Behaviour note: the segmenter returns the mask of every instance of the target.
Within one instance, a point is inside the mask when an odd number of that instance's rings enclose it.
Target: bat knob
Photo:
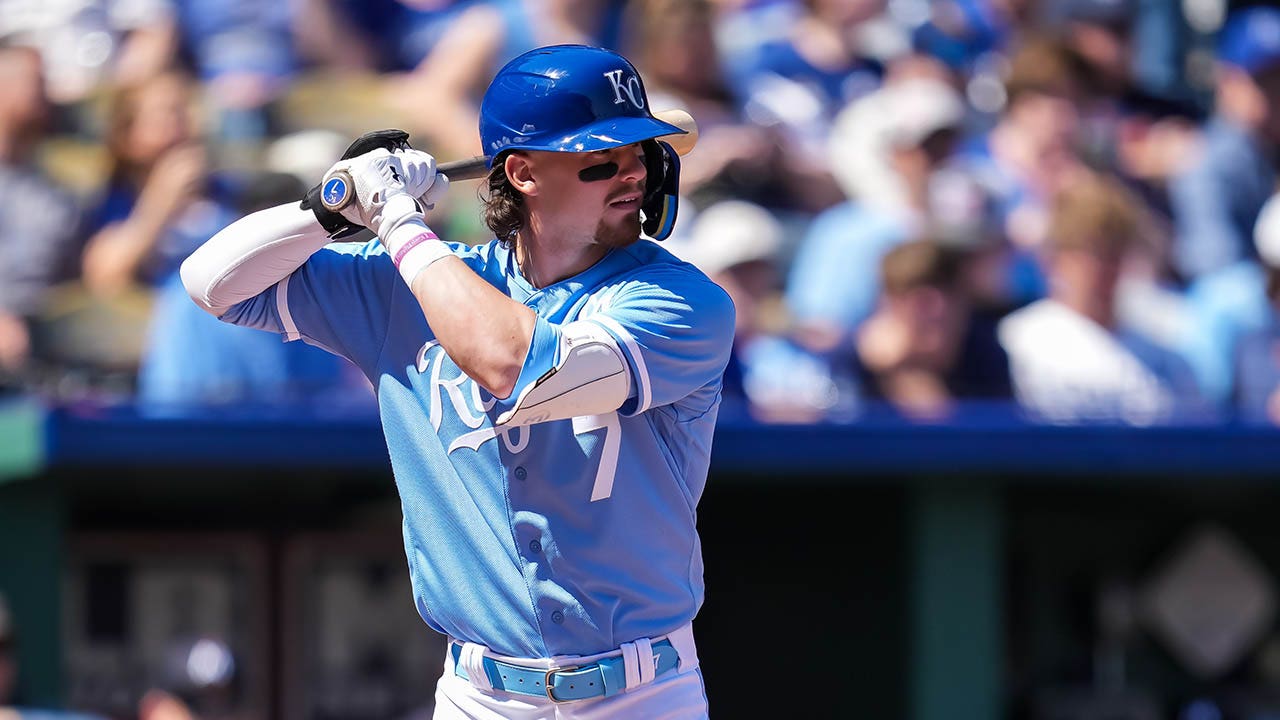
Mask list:
[[[344,170],[336,170],[326,177],[321,188],[320,199],[323,206],[330,211],[337,212],[349,205],[354,196],[354,185],[350,174]]]

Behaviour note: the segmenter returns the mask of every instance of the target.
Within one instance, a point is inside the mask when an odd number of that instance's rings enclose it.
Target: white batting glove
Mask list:
[[[404,170],[404,174],[406,190],[410,195],[419,199],[424,211],[430,211],[447,193],[450,181],[447,176],[437,172],[436,161],[433,156],[423,151],[412,149],[395,150],[394,155],[399,159]]]
[[[420,151],[403,151],[396,153],[380,148],[354,158],[340,161],[331,167],[322,181],[321,200],[327,209],[338,212],[349,221],[371,229],[381,238],[386,238],[396,227],[413,218],[421,219],[423,210],[431,208],[447,189],[449,181],[436,173],[434,157]],[[425,201],[421,206],[417,199],[421,197]]]

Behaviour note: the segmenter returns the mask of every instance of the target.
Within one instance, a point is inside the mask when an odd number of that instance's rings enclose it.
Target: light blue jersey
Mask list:
[[[497,400],[466,376],[437,344],[417,302],[379,243],[327,246],[287,279],[225,313],[225,321],[277,332],[318,345],[353,361],[373,381],[403,509],[405,546],[418,612],[440,632],[516,657],[593,654],[676,629],[693,619],[703,600],[703,567],[694,518],[706,477],[722,378],[733,340],[734,312],[729,296],[696,269],[651,242],[644,240],[610,254],[580,275],[538,290],[527,284],[510,251],[495,241],[475,248],[450,244],[452,251],[490,284],[537,312],[536,328],[519,382],[509,400]],[[561,326],[576,321],[588,323],[617,346],[630,368],[630,397],[616,413],[495,430],[493,423],[530,384],[556,365]]]

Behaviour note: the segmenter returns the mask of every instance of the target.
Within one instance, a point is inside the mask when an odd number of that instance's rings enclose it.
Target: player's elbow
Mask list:
[[[228,309],[214,304],[209,297],[209,290],[211,286],[211,279],[206,268],[196,255],[192,255],[183,262],[179,269],[179,275],[189,296],[199,307],[215,317],[221,316]]]
[[[491,362],[484,368],[477,368],[473,373],[468,373],[474,381],[496,398],[503,399],[510,397],[518,382],[522,370],[523,362],[522,360],[511,362]]]

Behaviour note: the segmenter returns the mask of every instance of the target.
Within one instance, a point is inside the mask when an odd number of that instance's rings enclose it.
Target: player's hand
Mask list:
[[[408,194],[419,199],[424,211],[429,211],[446,196],[449,186],[449,177],[437,172],[436,161],[433,156],[423,151],[412,149],[395,150],[393,154],[398,157],[404,170],[404,183]]]
[[[421,189],[424,194],[435,181],[435,161],[426,153],[405,158],[382,147],[354,158],[340,161],[326,173],[321,185],[321,201],[328,210],[338,212],[350,223],[370,228],[381,238],[387,237],[391,230],[411,217],[421,217],[422,210],[414,191]]]
[[[421,198],[424,209],[430,209],[447,189],[447,178],[442,182],[434,175],[435,163],[429,154],[413,151],[408,142],[408,133],[397,129],[385,129],[366,133],[354,141],[341,156],[342,161],[354,160],[379,149],[392,153],[410,152],[408,156],[401,158],[406,173],[403,181],[409,194]],[[340,240],[353,236],[365,226],[354,222],[346,216],[323,201],[322,192],[329,183],[325,182],[314,186],[304,195],[301,207],[312,211],[320,225],[328,232],[331,239]],[[354,189],[353,183],[329,187],[328,192],[331,201],[339,199],[336,190],[343,190],[348,203]]]

